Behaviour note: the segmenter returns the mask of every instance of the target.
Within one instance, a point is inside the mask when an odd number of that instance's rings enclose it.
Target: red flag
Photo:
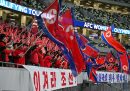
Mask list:
[[[54,36],[56,35],[56,32],[55,32],[57,29],[58,23],[58,19],[59,7],[58,0],[56,0],[46,9],[45,9],[41,15],[41,16],[43,19],[45,25],[48,31]]]
[[[115,49],[119,52],[122,53],[126,52],[126,50],[119,42],[114,39],[112,35],[111,28],[109,27],[104,33],[103,31],[102,38],[108,45],[109,45]]]
[[[84,65],[84,60],[80,50],[77,42],[76,37],[74,34],[73,24],[72,19],[71,12],[69,9],[67,10],[66,11],[62,16],[60,21],[59,21],[61,25],[62,25],[64,30],[62,31],[61,31],[63,35],[62,35],[64,38],[62,41],[68,49],[70,52],[72,57],[75,64],[75,66],[77,70],[78,73],[81,73],[83,69],[85,64]]]
[[[105,32],[104,31],[101,37],[102,37],[102,38],[106,43],[117,51],[119,52],[119,58],[121,63],[121,67],[123,71],[127,73],[129,71],[130,67],[129,66],[129,62],[126,50],[123,46],[124,45],[122,45],[117,41],[113,38],[110,26]]]
[[[96,64],[99,65],[103,65],[105,62],[105,57],[99,57],[97,58],[96,59]]]
[[[92,67],[89,77],[89,81],[90,80],[95,83],[97,82],[97,76],[96,69]]]
[[[95,49],[89,45],[85,45],[87,46],[83,49],[82,48],[83,53],[90,57],[95,58],[97,58],[99,54],[99,52]]]
[[[114,62],[117,60],[115,58],[111,53],[110,51],[106,56],[106,59],[109,63]]]
[[[81,73],[83,69],[84,65],[83,57],[82,56],[80,52],[80,48],[79,50],[78,45],[75,37],[74,34],[72,23],[72,18],[70,10],[67,10],[62,16],[63,19],[62,20],[60,23],[61,23],[63,27],[60,26],[60,24],[58,28],[58,15],[59,9],[58,0],[56,0],[45,10],[44,10],[42,14],[41,15],[42,19],[43,17],[43,21],[47,29],[46,31],[45,29],[46,36],[47,34],[54,43],[55,41],[58,46],[58,44],[64,46],[62,45],[66,45],[64,47],[65,50],[68,49],[68,51],[66,55],[68,56],[70,63],[71,68],[70,66],[70,68],[74,70],[75,72],[76,70],[76,74],[74,74],[76,77],[77,73]],[[72,61],[73,59],[73,63]],[[59,42],[61,43],[58,43]]]
[[[123,71],[127,73],[129,70],[129,61],[127,55],[127,53],[122,53],[124,54],[119,54],[121,65]]]

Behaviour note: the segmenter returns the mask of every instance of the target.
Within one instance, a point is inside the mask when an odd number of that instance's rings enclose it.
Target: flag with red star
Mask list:
[[[119,56],[120,64],[121,68],[123,72],[128,73],[129,69],[130,70],[128,57],[127,54],[126,49],[122,46],[124,45],[122,45],[117,41],[116,41],[112,35],[111,28],[110,27],[105,31],[104,31],[102,35],[101,36],[101,37],[105,43],[108,43],[106,44],[113,48],[117,51],[119,55],[117,56]],[[112,29],[115,29],[113,27],[112,25]]]
[[[67,51],[67,56],[69,53],[69,58],[71,58],[73,60],[74,64],[75,65],[71,65],[71,62],[70,65],[74,70],[74,66],[76,71],[74,71],[78,73],[77,74],[81,73],[83,69],[85,64],[84,61],[84,60],[79,47],[77,42],[76,37],[74,33],[73,23],[72,19],[71,10],[69,9],[65,11],[65,12],[60,18],[59,23],[63,26],[62,30],[63,28],[62,32],[63,36],[62,34],[63,38],[64,36],[63,40],[61,40],[67,48],[68,52]]]

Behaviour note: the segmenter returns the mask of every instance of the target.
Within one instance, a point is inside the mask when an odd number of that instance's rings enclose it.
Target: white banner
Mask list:
[[[77,78],[73,77],[71,70],[58,69],[50,68],[39,67],[33,66],[28,66],[24,65],[25,68],[30,72],[31,78],[33,83],[34,91],[50,91],[63,88],[77,86]]]
[[[100,82],[114,83],[127,83],[128,81],[128,75],[124,73],[110,72],[104,72],[98,71],[96,72],[97,74],[97,81]]]

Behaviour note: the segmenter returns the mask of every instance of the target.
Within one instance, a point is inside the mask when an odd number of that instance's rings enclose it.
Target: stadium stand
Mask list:
[[[77,20],[86,21],[97,24],[104,25],[110,25],[114,23],[115,27],[125,29],[130,29],[130,24],[129,26],[130,20],[130,15],[127,14],[127,15],[122,14],[118,13],[114,13],[101,10],[94,9],[92,8],[88,8],[79,6],[75,6],[74,11],[75,17]]]

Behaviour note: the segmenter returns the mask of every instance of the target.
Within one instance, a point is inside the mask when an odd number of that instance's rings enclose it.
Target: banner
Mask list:
[[[24,65],[25,68],[30,72],[31,78],[33,84],[33,88],[34,90],[32,91],[50,91],[63,88],[77,86],[77,78],[73,77],[71,70],[60,69],[48,68],[40,67],[32,66],[28,66]]]
[[[96,71],[97,75],[97,81],[100,82],[114,83],[128,83],[128,75],[123,73],[110,72],[106,72]]]
[[[41,13],[42,12],[34,9],[33,9],[23,6],[17,4],[4,0],[0,0],[0,6],[1,6],[14,10],[24,13],[36,16],[39,16]]]
[[[76,27],[80,27],[89,28],[95,30],[104,30],[104,31],[109,27],[105,26],[96,24],[88,22],[81,21],[77,20],[74,20],[74,26]],[[124,34],[130,34],[130,30],[121,29],[117,28],[114,28],[112,31],[112,32]]]

